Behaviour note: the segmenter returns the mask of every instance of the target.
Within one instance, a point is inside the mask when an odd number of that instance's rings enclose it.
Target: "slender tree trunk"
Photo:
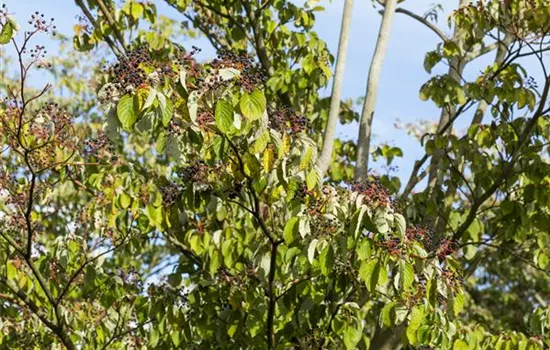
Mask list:
[[[368,173],[369,154],[372,129],[372,124],[375,108],[380,76],[383,62],[386,54],[390,33],[392,23],[398,0],[386,0],[384,4],[385,8],[383,13],[375,50],[370,66],[367,84],[365,100],[361,116],[357,149],[357,161],[355,169],[355,181],[366,180]]]
[[[321,153],[318,159],[317,163],[321,176],[324,177],[332,158],[335,131],[340,111],[341,93],[344,77],[345,68],[347,56],[347,49],[352,18],[353,0],[345,0],[341,26],[335,71],[333,82],[331,100],[329,113],[324,133]]]

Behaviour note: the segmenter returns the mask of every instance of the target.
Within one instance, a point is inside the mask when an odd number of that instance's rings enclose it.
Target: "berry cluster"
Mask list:
[[[446,284],[452,287],[453,288],[458,288],[463,286],[464,284],[464,278],[460,275],[454,271],[452,271],[447,269],[443,269],[442,272],[442,276],[445,280]]]
[[[221,50],[218,54],[217,58],[213,60],[212,67],[216,69],[229,68],[234,68],[240,71],[240,78],[237,82],[245,91],[249,92],[253,91],[256,87],[265,83],[267,79],[266,75],[261,70],[253,61],[251,57],[248,54],[244,53],[239,54],[228,50]]]
[[[130,267],[128,271],[126,271],[123,269],[119,269],[118,272],[118,277],[120,277],[123,281],[125,285],[130,285],[138,289],[138,290],[142,290],[143,282],[139,273],[134,267]]]
[[[88,155],[93,155],[99,158],[105,158],[109,156],[115,152],[114,146],[109,140],[107,136],[103,132],[95,139],[89,139],[84,142],[84,153]]]
[[[391,197],[390,193],[381,183],[378,178],[373,180],[364,182],[354,182],[351,186],[352,191],[356,192],[364,196],[367,201],[371,203],[374,207],[383,206],[385,207],[393,205],[393,201]]]
[[[200,184],[208,184],[210,175],[214,174],[214,175],[218,174],[221,168],[221,164],[210,166],[202,160],[196,160],[189,165],[179,170],[178,173],[179,176],[184,183],[190,182]]]
[[[146,47],[143,46],[129,52],[126,57],[120,57],[118,62],[110,68],[110,72],[113,77],[113,82],[118,89],[123,89],[129,86],[136,88],[141,86],[147,82],[147,76],[142,66],[143,65],[152,65],[152,61],[149,52]]]
[[[236,274],[231,272],[225,267],[220,267],[217,271],[214,277],[217,282],[226,283],[237,288],[244,285],[248,284],[250,279],[257,279],[257,269],[247,265],[246,269]]]
[[[197,78],[200,72],[200,68],[195,59],[194,56],[202,50],[196,46],[192,46],[192,50],[187,53],[182,50],[181,49],[179,53],[176,62],[181,66],[185,66],[187,69],[187,75]]]
[[[243,184],[240,182],[235,182],[227,194],[229,199],[233,199],[237,198],[240,194],[243,187]]]
[[[419,226],[408,226],[405,235],[408,240],[413,241],[419,241],[423,243],[426,247],[430,247],[431,245],[434,233],[434,230]]]
[[[206,77],[207,78],[200,77],[196,78],[195,82],[199,87],[205,91],[212,91],[217,90],[221,88],[229,86],[232,82],[229,80],[224,80],[220,75],[214,74]],[[210,69],[206,69],[207,74],[211,72]]]
[[[120,94],[118,89],[117,88],[114,84],[107,84],[103,86],[101,90],[98,94],[98,100],[102,105],[116,100],[118,98]]]
[[[206,111],[206,110],[199,113],[196,120],[199,127],[204,129],[205,128],[214,123],[214,116],[211,111]]]
[[[308,190],[306,185],[302,183],[301,183],[298,188],[294,193],[294,199],[303,200],[307,197],[310,196],[311,196],[315,193],[312,191]]]
[[[45,19],[45,15],[40,13],[37,10],[31,17],[28,21],[28,24],[33,25],[34,29],[35,27],[35,32],[41,31],[42,32],[48,33],[51,29],[54,36],[56,35],[55,31],[56,27],[53,23],[54,22],[54,18],[50,18],[49,22]],[[26,32],[26,36],[27,36],[31,33],[27,32]]]
[[[31,153],[29,158],[30,162],[36,169],[41,168],[46,168],[55,162],[56,153],[56,149],[63,148],[72,150],[76,149],[72,119],[66,110],[56,103],[45,103],[43,107],[36,111],[34,117],[29,121],[30,127],[28,132],[34,139],[37,144]]]
[[[458,243],[454,240],[450,240],[446,238],[441,238],[439,242],[439,246],[436,253],[439,258],[441,259],[445,259],[445,257],[452,254],[457,251],[459,247]]]
[[[269,122],[270,127],[282,133],[294,134],[298,134],[306,130],[308,125],[307,118],[295,112],[291,107],[285,107],[280,109],[274,110],[268,110]]]
[[[318,238],[332,235],[336,233],[340,230],[341,226],[340,222],[336,218],[329,217],[322,215],[312,216],[310,225],[313,237]]]
[[[160,190],[162,197],[164,207],[169,207],[173,205],[183,190],[182,186],[172,183],[169,184],[161,187]]]
[[[72,136],[71,129],[72,131],[72,119],[66,110],[57,103],[49,102],[51,103],[45,103],[41,109],[37,110],[31,127],[33,132],[33,136],[49,140],[56,137],[65,140]]]
[[[403,244],[400,238],[392,235],[387,236],[389,237],[380,236],[377,244],[382,247],[383,247],[388,250],[389,254],[394,255],[401,255],[403,246]]]
[[[529,76],[528,76],[524,83],[524,87],[526,88],[535,90],[538,89],[538,84],[534,78],[535,77]]]
[[[181,136],[183,132],[183,129],[181,125],[177,122],[173,120],[172,119],[167,127],[168,132],[173,136]]]

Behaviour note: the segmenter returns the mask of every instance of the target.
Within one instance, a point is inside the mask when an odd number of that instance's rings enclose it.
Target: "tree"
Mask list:
[[[332,157],[335,134],[337,124],[340,110],[341,97],[341,93],[344,77],[345,67],[346,63],[347,49],[349,38],[349,33],[351,22],[353,4],[353,0],[345,0],[342,18],[342,23],[338,48],[338,54],[332,89],[329,114],[327,120],[327,124],[324,131],[322,148],[318,161],[318,165],[321,176],[324,176],[329,166]]]
[[[420,99],[434,101],[444,116],[434,132],[421,137],[427,154],[415,163],[413,173],[403,189],[391,176],[361,175],[359,182],[351,183],[359,145],[335,139],[330,167],[324,180],[315,165],[333,102],[319,96],[318,90],[329,81],[331,55],[312,29],[316,8],[308,1],[302,8],[287,1],[166,1],[194,27],[182,31],[177,20],[158,16],[154,3],[129,0],[119,5],[105,0],[75,0],[83,14],[71,45],[50,63],[37,38],[55,31],[55,22],[36,12],[22,36],[15,18],[4,8],[0,14],[0,44],[13,46],[15,75],[4,72],[1,88],[5,97],[0,104],[0,345],[9,348],[115,349],[120,348],[331,348],[543,349],[550,346],[549,272],[550,210],[547,187],[550,164],[548,160],[550,76],[547,69],[550,5],[545,1],[489,1],[475,5],[463,3],[450,16],[453,33],[449,38],[428,19],[399,7],[394,12],[409,15],[440,35],[445,42],[426,56],[426,70],[444,60],[453,70],[433,77],[420,88]],[[220,51],[214,60],[199,63],[194,57],[198,49],[181,47],[179,40],[197,29]],[[497,48],[495,61],[469,82],[455,68]],[[36,90],[27,80],[32,69],[49,69],[56,83]],[[390,163],[403,151],[382,144],[372,154]],[[526,58],[535,61],[543,76],[537,85],[525,67]],[[359,118],[344,102],[339,116],[342,124]],[[474,121],[465,133],[454,131],[453,123],[466,117]],[[437,180],[415,194],[423,177],[432,175]]]
[[[369,170],[368,164],[370,149],[370,142],[372,131],[372,124],[376,102],[377,93],[382,66],[389,40],[390,31],[398,0],[389,0],[384,2],[384,10],[375,49],[370,66],[367,83],[366,94],[361,116],[358,138],[357,158],[354,176],[357,181],[367,180]]]

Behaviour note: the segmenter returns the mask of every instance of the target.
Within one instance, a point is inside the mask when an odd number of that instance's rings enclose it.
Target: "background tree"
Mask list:
[[[5,7],[0,14],[0,44],[13,46],[16,74],[4,73],[0,119],[2,150],[0,161],[0,306],[1,310],[0,345],[11,348],[310,348],[542,349],[549,346],[549,221],[548,180],[549,96],[550,84],[546,56],[550,26],[550,5],[545,1],[490,1],[478,4],[460,3],[450,18],[453,35],[448,37],[428,19],[399,7],[394,11],[417,19],[445,41],[426,57],[426,70],[441,62],[449,64],[449,73],[435,76],[420,88],[420,98],[435,102],[444,117],[434,131],[420,138],[426,150],[403,189],[388,175],[349,184],[356,164],[356,143],[337,140],[326,180],[315,166],[331,103],[318,92],[329,81],[331,57],[324,43],[312,30],[316,9],[311,1],[301,7],[287,1],[167,1],[193,28],[181,29],[178,20],[159,16],[154,3],[133,1],[76,0],[83,15],[73,38],[74,51],[48,62],[45,49],[33,40],[55,30],[54,23],[39,13],[32,14],[25,33]],[[219,51],[216,60],[197,62],[196,50],[180,46],[180,39],[200,30]],[[467,81],[463,73],[466,63],[497,48],[494,62]],[[30,70],[49,69],[63,94],[49,85],[36,91],[28,82]],[[371,155],[391,161],[403,151],[382,145]],[[344,123],[357,119],[357,114],[343,103],[339,120]],[[465,118],[473,122],[464,133],[452,127]],[[415,193],[425,175],[434,180]],[[537,63],[526,71],[525,60]]]

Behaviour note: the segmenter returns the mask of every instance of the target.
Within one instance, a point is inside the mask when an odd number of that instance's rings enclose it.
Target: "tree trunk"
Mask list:
[[[382,66],[387,50],[387,45],[389,40],[391,27],[398,0],[386,0],[384,5],[385,9],[383,13],[375,50],[370,66],[367,84],[365,100],[361,116],[357,149],[357,161],[355,169],[355,180],[358,181],[366,180],[368,173],[369,154],[373,120],[377,94]]]
[[[339,115],[340,109],[341,93],[344,77],[345,68],[347,56],[347,49],[349,38],[349,34],[352,18],[353,0],[345,0],[339,41],[335,71],[333,82],[331,100],[329,113],[326,126],[324,133],[321,153],[318,159],[317,165],[320,171],[321,177],[324,177],[332,158],[335,131]]]

